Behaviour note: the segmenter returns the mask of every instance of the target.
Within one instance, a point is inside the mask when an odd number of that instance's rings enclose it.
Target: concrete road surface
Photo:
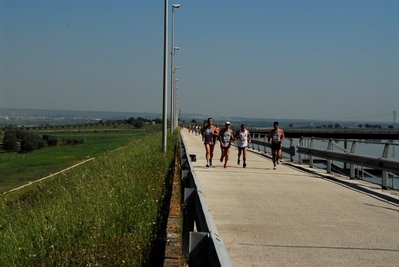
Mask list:
[[[304,165],[297,165],[284,160],[274,171],[269,155],[249,151],[247,158],[247,168],[237,164],[237,148],[231,148],[230,161],[226,170],[220,162],[220,148],[216,145],[212,168],[206,168],[205,150],[200,137],[183,130],[182,135],[189,154],[195,154],[197,159],[193,166],[220,235],[226,245],[232,264],[237,267],[290,266],[360,266],[399,267],[399,198],[398,191],[381,190],[379,186],[341,176],[336,174],[327,174],[325,170],[311,169]],[[302,167],[302,171],[295,167]]]

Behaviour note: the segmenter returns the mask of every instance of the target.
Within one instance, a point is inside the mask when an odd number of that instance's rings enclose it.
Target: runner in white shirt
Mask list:
[[[246,129],[246,125],[244,124],[242,124],[240,130],[236,131],[235,137],[237,141],[236,141],[238,149],[238,155],[237,164],[240,165],[240,161],[241,153],[243,154],[243,168],[247,167],[246,166],[246,154],[248,147],[248,145],[251,141],[251,137],[250,132]]]

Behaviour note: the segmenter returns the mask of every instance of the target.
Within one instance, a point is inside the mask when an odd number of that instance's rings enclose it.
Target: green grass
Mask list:
[[[155,126],[147,126],[140,130],[127,126],[118,126],[117,130],[111,126],[98,126],[86,127],[87,134],[83,129],[55,130],[45,132],[37,130],[33,132],[41,137],[44,133],[56,136],[58,140],[67,139],[86,140],[86,144],[49,147],[45,147],[31,152],[22,154],[12,153],[0,153],[0,193],[30,182],[59,171],[65,168],[89,158],[98,156],[107,151],[121,147],[136,139],[152,133],[159,128]]]
[[[169,136],[167,153],[161,152],[161,133],[150,135],[130,143],[120,149],[102,154],[94,160],[45,180],[33,184],[30,191],[21,195],[12,193],[2,196],[0,215],[0,266],[142,266],[147,261],[158,224],[160,220],[159,216],[167,182],[171,177],[171,168],[178,140],[177,135]]]

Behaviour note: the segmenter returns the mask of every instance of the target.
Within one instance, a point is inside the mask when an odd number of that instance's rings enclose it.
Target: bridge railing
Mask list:
[[[357,154],[355,154],[356,150],[356,144],[360,141],[352,140],[345,140],[348,149],[342,148],[343,147],[337,148],[341,151],[333,151],[333,148],[338,146],[334,143],[335,139],[327,139],[311,137],[301,137],[297,146],[298,158],[299,165],[303,163],[302,155],[309,155],[309,166],[314,167],[314,157],[322,158],[327,160],[327,172],[331,174],[332,168],[332,162],[335,161],[342,162],[345,164],[349,164],[349,173],[350,179],[356,179],[356,171],[361,166],[362,168],[366,167],[382,171],[382,176],[381,185],[383,189],[389,189],[388,180],[388,175],[390,174],[396,177],[399,172],[399,160],[388,159],[389,146],[396,145],[388,142],[384,144],[384,148],[381,157],[375,157]],[[314,148],[314,140],[324,140],[327,144],[326,149]]]
[[[295,152],[298,152],[298,164],[304,164],[304,156],[306,156],[306,160],[311,168],[314,168],[315,157],[326,160],[327,170],[328,174],[332,172],[333,161],[343,162],[345,166],[348,165],[350,179],[361,178],[358,173],[367,174],[364,167],[382,171],[381,185],[384,190],[390,187],[394,188],[394,184],[393,180],[399,178],[399,160],[388,159],[388,151],[393,146],[398,146],[399,144],[386,142],[384,145],[383,151],[381,157],[375,157],[357,154],[356,153],[356,146],[358,143],[377,144],[381,144],[381,142],[369,142],[371,141],[362,142],[357,140],[347,139],[342,139],[306,137],[301,137],[297,146],[296,145],[297,151],[296,150],[292,138],[286,138],[289,142],[289,146],[283,146],[282,151],[290,156],[290,161],[294,161]],[[267,149],[271,149],[271,144],[267,140],[267,134],[260,132],[252,132],[252,141],[249,145],[250,148],[267,153]],[[326,149],[315,148],[314,146],[315,140],[326,142],[327,146]],[[335,141],[344,141],[347,148],[342,147],[336,144]],[[392,182],[390,186],[388,182],[388,177],[392,177]],[[333,151],[334,148],[338,151]],[[372,177],[379,178],[374,176]]]
[[[182,138],[180,138],[180,161],[181,169],[182,209],[183,213],[182,248],[184,255],[188,257],[189,267],[196,267],[208,266],[213,267],[228,267],[233,266],[231,262],[225,246],[218,233],[216,226],[206,202],[191,162],[196,160],[194,155],[189,155],[186,149]]]

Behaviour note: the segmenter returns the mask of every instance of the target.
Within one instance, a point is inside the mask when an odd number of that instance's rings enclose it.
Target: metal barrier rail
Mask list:
[[[297,152],[299,153],[299,157],[298,162],[302,165],[302,154],[309,155],[309,166],[313,168],[313,157],[323,158],[327,160],[327,172],[331,174],[331,165],[333,160],[349,164],[350,168],[350,179],[355,179],[355,166],[359,166],[368,167],[382,171],[382,183],[381,185],[383,189],[388,189],[388,172],[399,173],[399,161],[390,159],[387,158],[390,144],[386,143],[381,157],[374,157],[356,154],[355,154],[356,141],[352,141],[350,152],[340,152],[332,151],[333,145],[333,139],[328,140],[327,150],[319,149],[313,147],[313,142],[315,138],[310,138],[302,137],[299,142],[297,146]],[[310,146],[305,146],[303,145],[305,139],[310,139]]]
[[[355,154],[356,146],[357,143],[363,143],[382,144],[379,142],[366,142],[344,139],[332,139],[309,137],[301,137],[298,146],[297,144],[298,161],[299,165],[303,163],[302,155],[309,155],[309,165],[312,169],[314,165],[314,157],[322,158],[327,160],[327,172],[331,173],[333,160],[349,164],[350,172],[350,179],[354,179],[356,175],[355,171],[357,166],[373,168],[382,171],[381,185],[383,189],[388,189],[388,175],[396,176],[399,172],[399,161],[390,159],[388,159],[388,151],[391,145],[398,145],[391,143],[386,143],[381,157],[372,157],[363,155]],[[267,142],[267,135],[255,131],[252,135],[252,141],[249,145],[250,148],[259,150],[262,145],[266,154],[266,148],[271,148],[271,143]],[[290,155],[290,159],[292,162],[295,155],[295,148],[293,145],[293,139],[289,138],[290,142],[290,146],[281,148],[283,152]],[[338,148],[341,152],[332,151],[334,146],[335,147],[339,146],[333,142],[335,140],[345,141],[350,144],[350,149]],[[322,140],[327,143],[328,143],[327,150],[319,149],[313,147],[314,140]],[[308,141],[308,146],[304,146],[305,140]]]
[[[216,226],[206,202],[193,168],[191,160],[195,161],[195,155],[188,155],[182,138],[180,136],[180,154],[182,199],[183,215],[183,233],[182,248],[184,255],[188,256],[188,263],[190,267],[201,267],[205,266],[216,267],[228,267],[233,266],[231,262],[225,246],[218,233]]]

